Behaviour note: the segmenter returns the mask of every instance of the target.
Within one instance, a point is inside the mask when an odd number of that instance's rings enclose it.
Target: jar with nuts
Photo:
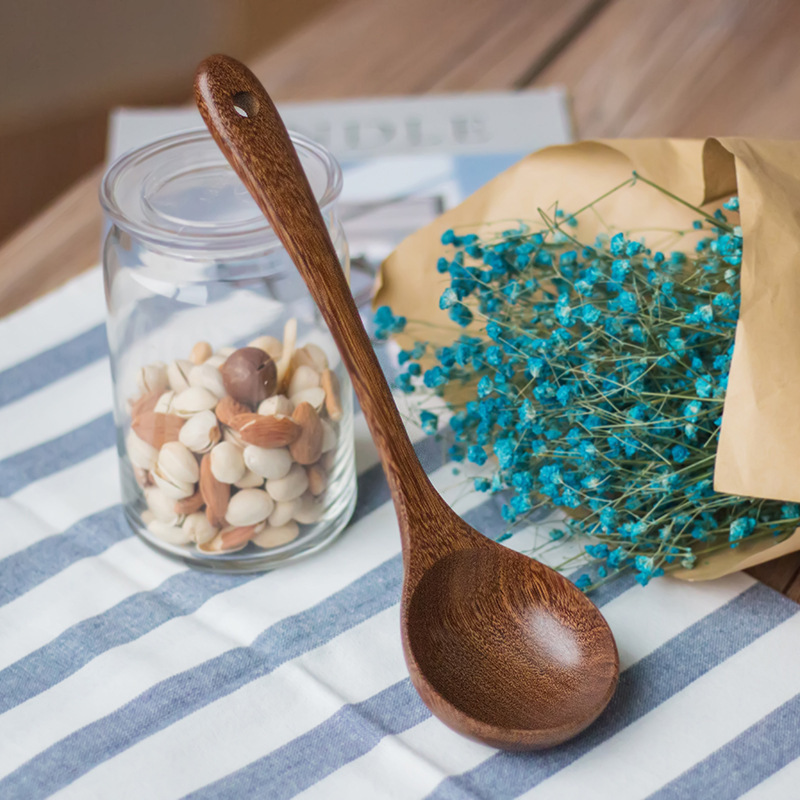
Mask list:
[[[352,388],[329,333],[281,244],[205,131],[170,137],[123,156],[106,174],[100,196],[111,223],[103,251],[124,509],[131,526],[149,544],[192,565],[228,571],[259,571],[310,554],[332,541],[346,526],[355,504]],[[327,220],[340,256],[347,267],[347,248],[335,209],[342,176],[331,154],[302,136],[292,137]]]

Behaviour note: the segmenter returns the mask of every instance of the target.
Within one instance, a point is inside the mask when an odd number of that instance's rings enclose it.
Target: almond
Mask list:
[[[188,515],[198,511],[202,508],[205,502],[203,498],[202,494],[199,490],[189,497],[176,501],[174,505],[174,510],[176,514],[183,515]]]
[[[248,347],[256,347],[262,350],[272,357],[272,359],[276,362],[280,359],[282,351],[282,344],[279,340],[272,336],[263,335],[258,337],[252,341],[248,343]]]
[[[205,454],[201,460],[199,486],[202,497],[206,505],[206,516],[210,523],[216,527],[222,527],[225,523],[225,517],[230,497],[230,485],[222,483],[215,478],[211,469],[211,459],[210,454]]]
[[[309,484],[309,490],[313,496],[318,496],[324,493],[327,488],[328,482],[328,476],[326,470],[318,463],[307,468],[307,472]]]
[[[322,454],[323,429],[320,418],[310,403],[302,402],[296,407],[291,419],[300,427],[300,432],[296,439],[290,444],[289,449],[291,455],[296,462],[303,465],[309,465],[318,461]]]
[[[340,399],[340,387],[338,377],[331,370],[327,369],[322,372],[320,379],[320,385],[325,391],[325,405],[329,418],[334,421],[338,421],[342,419],[343,412]]]
[[[223,530],[212,539],[204,544],[199,545],[199,549],[204,552],[218,552],[242,549],[256,534],[256,530],[261,526],[251,525],[252,526],[230,527]]]
[[[138,437],[158,450],[166,443],[178,440],[180,430],[186,420],[175,415],[162,414],[151,411],[147,411],[136,416],[133,420],[131,426]]]
[[[222,540],[223,550],[237,547],[249,541],[255,535],[256,531],[257,525],[244,526],[231,528],[223,530],[220,535]]]
[[[232,426],[232,423],[235,417],[249,413],[249,409],[229,396],[224,396],[217,405],[215,410],[217,417],[221,423],[228,426]]]
[[[161,395],[160,391],[152,391],[144,394],[132,403],[130,410],[130,417],[134,418],[144,413],[153,411]]]
[[[236,415],[231,426],[237,431],[244,442],[267,449],[283,447],[293,443],[300,433],[300,426],[294,419],[287,416],[264,416],[252,413]]]

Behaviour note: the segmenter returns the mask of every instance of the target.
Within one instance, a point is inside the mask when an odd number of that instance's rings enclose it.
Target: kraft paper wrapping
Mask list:
[[[701,140],[661,139],[588,141],[543,149],[524,158],[457,206],[403,241],[382,265],[373,305],[389,305],[397,313],[429,324],[417,336],[446,344],[461,332],[438,307],[438,298],[448,279],[436,272],[435,263],[447,250],[439,243],[442,232],[450,228],[475,229],[477,224],[526,220],[538,227],[538,208],[552,209],[555,203],[567,211],[577,210],[630,177],[633,170],[694,205],[707,205],[735,193],[740,197],[740,219],[744,240],[741,282],[742,301],[715,469],[715,489],[721,492],[800,502],[800,416],[795,409],[800,393],[800,142],[722,138]],[[696,213],[642,182],[613,194],[596,206],[598,214],[581,214],[579,236],[587,242],[607,224],[643,235],[650,247],[682,245],[665,241],[665,230],[690,228]],[[743,569],[800,549],[800,529],[787,539],[746,543],[707,554],[699,553],[696,568],[672,574],[688,580],[706,580]],[[682,247],[695,243],[687,236]]]

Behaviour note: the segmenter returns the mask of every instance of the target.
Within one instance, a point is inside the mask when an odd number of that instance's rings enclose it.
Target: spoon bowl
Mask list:
[[[612,634],[597,608],[567,580],[553,581],[552,571],[533,560],[494,543],[460,550],[440,558],[425,570],[416,586],[404,595],[402,624],[404,649],[412,680],[421,697],[444,722],[466,736],[506,749],[533,749],[555,745],[579,733],[601,713],[613,694],[618,678],[618,660]]]
[[[378,451],[397,513],[403,553],[404,577],[401,605],[401,637],[411,679],[429,709],[456,731],[483,742],[508,749],[534,749],[558,744],[580,732],[600,714],[612,695],[618,678],[618,656],[613,637],[600,612],[576,587],[552,569],[485,538],[457,516],[434,489],[417,458],[358,313],[325,224],[299,160],[277,110],[258,79],[237,60],[214,55],[200,64],[195,79],[195,96],[199,110],[214,139],[271,224],[304,279],[340,350]]]

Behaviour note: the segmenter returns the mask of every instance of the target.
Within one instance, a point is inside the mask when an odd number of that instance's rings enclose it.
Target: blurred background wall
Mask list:
[[[243,60],[269,46],[338,0],[0,0],[0,242],[104,158],[107,112],[116,105],[178,103],[189,100],[194,69],[203,56],[222,50]]]

